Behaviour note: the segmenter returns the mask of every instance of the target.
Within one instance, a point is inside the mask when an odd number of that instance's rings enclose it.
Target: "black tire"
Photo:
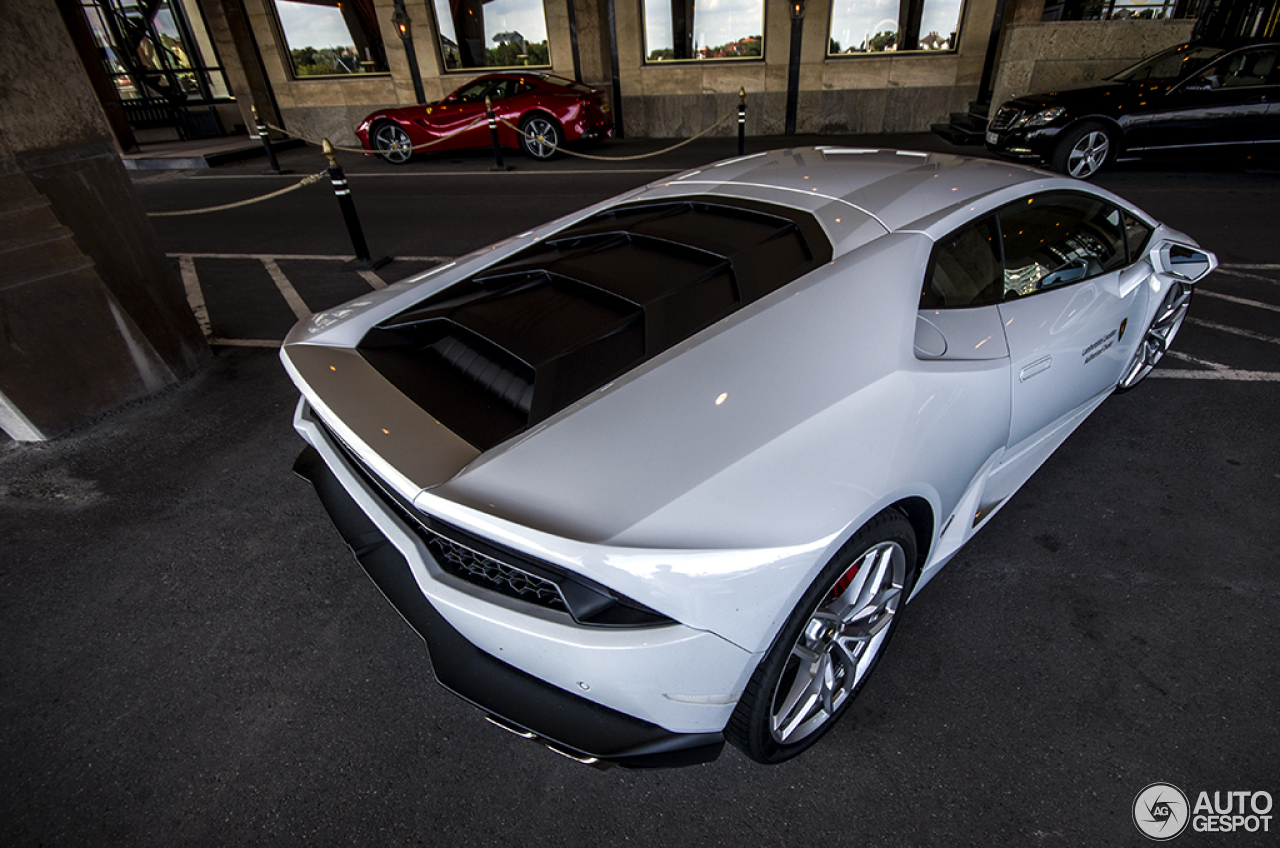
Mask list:
[[[805,751],[826,733],[855,699],[889,642],[916,578],[916,538],[910,522],[896,510],[885,510],[870,521],[847,541],[803,596],[751,678],[725,730],[726,738],[753,760],[766,764],[780,763]]]
[[[520,128],[525,135],[520,136],[520,146],[525,155],[537,160],[548,160],[554,158],[558,152],[555,148],[564,146],[564,132],[556,120],[543,113],[535,113],[525,117],[520,124]],[[526,136],[534,136],[533,141]]]
[[[1090,179],[1114,159],[1117,152],[1117,140],[1115,134],[1105,126],[1096,122],[1084,122],[1061,133],[1050,157],[1049,166],[1053,171],[1080,179]]]
[[[399,165],[406,164],[413,156],[412,143],[406,131],[397,124],[390,122],[383,122],[374,126],[370,133],[370,142],[372,147],[380,152],[381,158],[392,164]]]

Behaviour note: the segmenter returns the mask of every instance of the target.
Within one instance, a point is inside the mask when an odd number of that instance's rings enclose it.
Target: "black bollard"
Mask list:
[[[485,100],[486,114],[489,128],[491,135],[495,159],[495,166],[489,171],[506,171],[510,170],[510,166],[505,165],[498,137],[496,116],[492,106],[490,97],[486,95]]]
[[[275,155],[269,136],[269,131],[259,116],[255,105],[250,105],[255,124],[256,130],[262,143],[269,162],[270,168],[264,171],[263,174],[278,175],[293,173],[293,171],[281,169]]]
[[[740,101],[738,107],[738,156],[744,155],[745,151],[745,118],[746,114],[745,91],[745,87],[740,87],[739,97]]]
[[[384,257],[374,260],[370,258],[370,254],[343,169],[338,165],[333,147],[327,138],[322,140],[323,151],[329,162],[328,172],[351,239],[356,257],[342,266],[342,270],[357,271],[371,271],[381,267],[391,261],[391,257]]]

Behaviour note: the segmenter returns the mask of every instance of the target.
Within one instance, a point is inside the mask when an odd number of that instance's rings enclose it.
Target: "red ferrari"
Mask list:
[[[500,145],[521,149],[533,159],[548,159],[555,155],[555,148],[570,143],[603,139],[613,135],[613,123],[609,104],[601,90],[549,74],[508,72],[486,75],[470,82],[439,101],[425,105],[380,110],[366,117],[355,129],[362,145],[395,165],[409,161],[414,147],[445,138],[423,152],[487,147],[493,143],[485,118],[485,100],[488,96],[497,116],[519,127],[534,139],[530,140],[499,121],[497,129]]]

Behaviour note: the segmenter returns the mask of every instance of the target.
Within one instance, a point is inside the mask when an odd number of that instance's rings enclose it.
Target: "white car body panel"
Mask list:
[[[308,405],[367,467],[413,507],[470,533],[594,581],[679,623],[651,630],[598,631],[484,592],[444,573],[353,474],[342,472],[343,484],[411,564],[420,590],[455,628],[480,649],[565,691],[681,733],[721,729],[757,662],[815,577],[843,543],[882,510],[908,500],[928,508],[917,593],[1114,388],[1170,282],[1147,257],[1125,269],[1031,297],[973,309],[920,310],[920,286],[934,243],[963,224],[1031,192],[1070,189],[1106,199],[1153,226],[1151,257],[1166,242],[1193,243],[1103,190],[1007,163],[905,152],[818,148],[753,155],[679,175],[592,207],[304,321],[288,336],[281,357]],[[619,202],[687,196],[738,198],[810,211],[833,244],[831,261],[708,327],[502,443],[482,452],[455,435],[364,362],[354,347],[371,327],[453,284]],[[300,411],[297,428],[333,465],[342,461],[315,423]]]

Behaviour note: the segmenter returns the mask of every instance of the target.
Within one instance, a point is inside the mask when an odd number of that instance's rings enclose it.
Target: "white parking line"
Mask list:
[[[227,339],[211,336],[206,339],[207,343],[212,346],[260,347],[263,348],[279,348],[283,342],[274,340],[236,339]]]
[[[194,259],[190,256],[179,256],[180,272],[189,304],[205,338],[210,337],[210,322],[203,294],[194,265]]]
[[[1186,323],[1204,327],[1226,333],[1268,343],[1280,345],[1280,338],[1270,336],[1201,319],[1189,317],[1185,319]]]
[[[1220,266],[1217,270],[1218,273],[1235,278],[1264,282],[1273,285],[1280,286],[1280,281],[1264,275],[1237,270]]]
[[[642,174],[671,175],[685,169],[677,168],[619,169],[603,168],[599,169],[549,170],[527,170],[518,168],[504,172],[491,172],[487,170],[478,170],[439,172],[418,172],[408,171],[386,172],[353,172],[344,169],[348,179],[369,177],[378,178],[386,177],[400,179],[409,178],[434,177],[513,176],[597,176],[615,174],[635,175]],[[187,177],[192,180],[213,180],[280,179],[279,175],[239,174],[213,174]]]
[[[195,266],[194,259],[252,259],[260,261],[294,314],[300,319],[307,317],[312,312],[277,263],[277,260],[290,260],[349,261],[354,257],[327,255],[223,254],[217,253],[169,253],[168,257],[178,259],[181,276],[188,302],[206,340],[212,346],[266,347],[277,348],[283,343],[278,340],[252,339],[231,339],[213,336],[207,307]],[[359,276],[373,289],[385,288],[387,284],[372,271],[358,271]],[[427,261],[441,264],[451,261],[452,257],[417,256],[398,258],[404,261]]]
[[[1265,372],[1233,370],[1199,370],[1157,369],[1148,375],[1156,378],[1179,379],[1216,380],[1250,382],[1280,382],[1280,372]]]
[[[1197,292],[1197,294],[1255,308],[1276,312],[1280,312],[1280,306],[1224,294],[1205,289]]]
[[[267,272],[286,301],[298,319],[304,318],[310,315],[311,311],[288,279],[280,269],[274,259],[263,258],[262,262]]]
[[[189,257],[195,259],[246,259],[286,261],[335,261],[344,262],[352,260],[356,257],[350,255],[254,254],[234,253],[171,253],[166,256],[180,259],[184,257]],[[447,256],[396,256],[396,261],[415,262],[434,262],[441,263],[452,261],[455,257]]]

